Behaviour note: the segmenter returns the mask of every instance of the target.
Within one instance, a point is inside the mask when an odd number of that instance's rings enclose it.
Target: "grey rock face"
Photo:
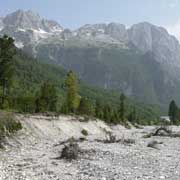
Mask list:
[[[141,24],[134,25],[128,30],[129,40],[131,42],[139,49],[144,52],[144,53],[148,51],[152,51],[152,42],[151,25],[148,23],[139,23]]]
[[[3,18],[0,18],[0,30],[2,30],[4,26],[3,22]]]
[[[63,31],[62,30],[62,28],[57,22],[43,19],[39,16],[40,15],[31,11],[25,11],[19,10],[15,12],[6,16],[3,20],[4,25],[7,26],[12,26],[21,29],[33,29],[37,30],[41,29],[47,32]]]
[[[119,42],[124,43],[128,42],[128,34],[125,26],[121,24],[117,23],[112,23],[108,24],[98,24],[90,25],[88,24],[80,28],[76,31],[79,37],[83,37],[96,38],[101,37],[101,40],[104,40],[104,42]]]
[[[91,35],[95,35],[96,33],[100,33],[104,34],[105,28],[106,28],[106,24],[95,24],[93,25],[87,24],[81,27],[77,30],[77,33],[80,35],[86,34],[86,35],[90,34]]]
[[[44,20],[43,18],[42,22],[43,28],[45,31],[54,33],[58,32],[62,32],[63,30],[63,29],[56,21],[48,20]]]
[[[170,35],[164,28],[155,26],[149,23],[144,22],[146,23],[142,23],[134,25],[128,30],[129,40],[135,47],[144,53],[151,52],[154,54],[155,58],[164,68],[167,71],[171,74],[173,73],[173,76],[179,76],[178,70],[177,67],[179,67],[180,69],[180,46],[178,41],[175,37]]]
[[[70,39],[73,35],[74,34],[70,31],[72,30],[66,29],[64,29],[61,34],[61,38],[64,40],[66,40]]]
[[[180,52],[179,51],[180,48],[179,43],[175,37],[168,34],[168,33],[164,28],[158,27],[148,23],[142,23],[134,25],[128,31],[129,37],[129,41],[133,43],[136,47],[144,53],[151,51],[159,58],[160,58],[159,61],[165,59],[173,58],[173,55],[175,55]]]
[[[30,11],[24,12],[26,11],[19,10],[15,12],[6,16],[3,20],[3,21],[5,25],[5,26],[9,26],[9,25],[20,28],[25,29],[32,29],[30,28],[37,29],[42,28],[41,19],[39,15],[34,13],[35,12]]]
[[[128,34],[125,26],[121,24],[115,23],[111,23],[107,25],[106,30],[105,32],[111,36],[111,37],[116,39],[120,41],[127,42],[128,40]]]

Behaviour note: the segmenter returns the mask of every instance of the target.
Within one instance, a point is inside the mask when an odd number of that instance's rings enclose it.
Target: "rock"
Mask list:
[[[158,149],[159,150],[160,149],[159,144],[162,144],[158,142],[154,140],[154,141],[149,142],[147,146],[148,147],[155,148],[153,149]]]

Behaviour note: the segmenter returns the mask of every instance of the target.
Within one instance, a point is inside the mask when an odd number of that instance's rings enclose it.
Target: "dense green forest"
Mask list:
[[[3,55],[8,56],[9,62],[13,68],[11,75],[6,77],[10,79],[11,83],[7,86],[3,87],[3,83],[1,83],[1,96],[3,100],[1,103],[1,109],[10,109],[16,112],[27,113],[32,113],[52,111],[58,113],[73,113],[83,115],[94,116],[103,119],[107,122],[112,123],[123,123],[127,120],[143,124],[150,124],[158,122],[158,118],[160,114],[158,107],[157,107],[136,102],[126,97],[121,93],[116,91],[106,90],[90,86],[84,83],[71,71],[69,72],[58,66],[42,63],[42,61],[29,57],[22,52],[16,49],[16,53],[9,55],[8,48],[4,50],[0,52],[7,52]],[[3,64],[3,58],[1,54],[1,61]]]

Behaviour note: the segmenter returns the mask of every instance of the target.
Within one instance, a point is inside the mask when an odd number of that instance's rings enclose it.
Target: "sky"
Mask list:
[[[165,27],[172,34],[173,34],[180,39],[180,0],[0,0],[0,16],[4,16],[9,13],[13,12],[19,9],[28,10],[32,10],[38,13],[43,17],[49,19],[56,20],[62,26],[66,28],[75,29],[85,24],[103,23],[116,22],[124,24],[128,27],[134,24],[141,22],[147,21],[151,23],[156,25]]]

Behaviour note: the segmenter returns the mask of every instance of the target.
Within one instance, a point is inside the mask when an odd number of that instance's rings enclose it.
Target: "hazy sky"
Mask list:
[[[3,16],[14,11],[18,9],[31,10],[38,12],[41,16],[46,18],[55,20],[59,22],[63,27],[74,29],[80,26],[88,23],[113,22],[119,22],[128,26],[139,22],[146,21],[150,22],[157,25],[166,27],[172,33],[179,37],[180,37],[180,0],[0,0],[0,16]]]

